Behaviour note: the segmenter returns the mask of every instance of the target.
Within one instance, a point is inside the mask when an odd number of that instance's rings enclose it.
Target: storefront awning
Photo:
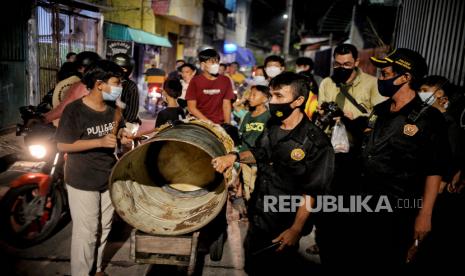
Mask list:
[[[154,45],[164,47],[172,47],[172,46],[168,39],[164,37],[159,36],[140,30],[129,28],[128,29],[129,33],[133,41],[137,43]]]
[[[132,41],[131,37],[130,37],[128,29],[129,28],[127,25],[119,24],[114,23],[104,22],[104,35],[106,39],[118,40],[127,41]]]
[[[104,32],[105,38],[114,40],[131,41],[142,44],[146,44],[164,47],[172,47],[172,46],[168,39],[164,37],[159,36],[140,30],[131,28],[126,25],[108,22],[104,22]]]

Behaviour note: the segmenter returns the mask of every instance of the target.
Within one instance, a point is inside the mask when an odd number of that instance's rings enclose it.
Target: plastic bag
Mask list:
[[[349,141],[346,129],[343,123],[341,122],[337,122],[334,127],[333,130],[331,138],[331,142],[334,149],[335,153],[345,153],[349,152]]]

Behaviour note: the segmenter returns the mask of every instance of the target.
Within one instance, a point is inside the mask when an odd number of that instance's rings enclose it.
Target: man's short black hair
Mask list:
[[[355,61],[358,57],[358,51],[356,47],[354,45],[350,44],[341,44],[337,46],[334,51],[333,57],[336,57],[336,55],[342,55],[351,54]]]
[[[213,49],[208,49],[201,51],[198,55],[199,61],[202,62],[206,62],[211,59],[220,59],[220,57],[217,51]]]
[[[186,67],[190,68],[192,71],[196,71],[197,69],[193,64],[187,63],[185,63],[179,67],[179,69],[181,72],[183,68]]]
[[[422,82],[422,84],[430,86],[435,86],[440,89],[444,91],[444,96],[448,97],[452,95],[453,90],[453,86],[452,85],[447,78],[437,75],[430,75],[432,76],[427,76]]]
[[[163,87],[164,91],[171,97],[175,99],[176,99],[181,96],[182,92],[182,85],[179,79],[177,78],[173,78],[165,81]]]
[[[268,86],[260,85],[255,85],[251,87],[251,89],[255,89],[259,91],[263,94],[268,98],[271,98],[270,88]]]
[[[304,103],[299,107],[303,110],[305,107],[306,102],[308,98],[310,88],[307,79],[302,75],[291,72],[284,72],[271,79],[269,86],[273,89],[279,89],[285,86],[290,86],[293,94],[294,100],[301,96],[305,98]]]
[[[219,66],[222,67],[226,68],[228,65],[229,64],[224,63],[220,63]]]
[[[279,56],[275,55],[271,55],[271,56],[266,57],[264,63],[265,68],[269,62],[279,62],[282,67],[286,66],[285,65],[285,62],[283,58]]]
[[[72,56],[76,56],[77,54],[74,52],[69,52],[68,54],[67,52],[66,59],[68,59]]]
[[[314,67],[314,63],[312,59],[308,57],[299,57],[298,59],[297,57],[296,64],[298,66],[303,66],[308,65],[310,68],[311,71]]]
[[[175,63],[181,62],[185,63],[185,60],[183,59],[178,59],[178,61],[177,59]]]
[[[239,63],[235,61],[230,64],[233,65],[233,64],[238,66],[239,67],[240,67]]]
[[[60,81],[72,76],[76,76],[81,77],[82,75],[78,72],[76,64],[73,62],[64,62],[60,68],[57,74],[57,78],[59,82]]]
[[[121,67],[115,63],[111,61],[107,60],[98,60],[91,64],[88,68],[81,81],[85,84],[88,89],[93,89],[98,79],[105,82],[109,80],[111,77],[115,77],[119,78],[123,77],[124,73]]]
[[[256,71],[258,69],[262,70],[264,75],[265,79],[268,79],[268,76],[265,70],[265,66],[261,65],[262,66],[257,66]]]

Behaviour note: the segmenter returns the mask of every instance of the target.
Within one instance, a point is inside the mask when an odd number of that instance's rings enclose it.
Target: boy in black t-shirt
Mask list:
[[[122,90],[121,83],[122,71],[120,67],[111,61],[102,60],[96,62],[89,67],[82,81],[90,91],[90,94],[69,104],[63,112],[56,135],[59,150],[68,154],[65,165],[65,179],[73,223],[71,249],[71,275],[88,275],[93,273],[93,266],[96,261],[96,275],[101,274],[102,255],[111,226],[113,210],[107,185],[111,170],[116,161],[114,153],[117,141],[116,130],[122,126],[120,111],[106,105],[104,101],[115,101],[121,94]],[[124,145],[128,141],[124,136],[121,141]]]
[[[177,99],[182,93],[182,85],[179,79],[168,79],[164,84],[162,95],[163,96],[163,100],[167,103],[167,107],[163,110],[159,112],[156,119],[155,128],[156,128],[168,122],[184,119],[185,115],[183,109],[178,106]]]

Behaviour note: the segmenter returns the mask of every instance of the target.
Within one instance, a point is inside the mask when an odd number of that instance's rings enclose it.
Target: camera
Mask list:
[[[320,108],[320,112],[316,112],[316,118],[313,120],[317,126],[324,130],[328,127],[330,127],[334,126],[335,122],[334,118],[338,117],[342,117],[344,114],[343,112],[338,106],[335,102],[326,102],[322,103]]]

